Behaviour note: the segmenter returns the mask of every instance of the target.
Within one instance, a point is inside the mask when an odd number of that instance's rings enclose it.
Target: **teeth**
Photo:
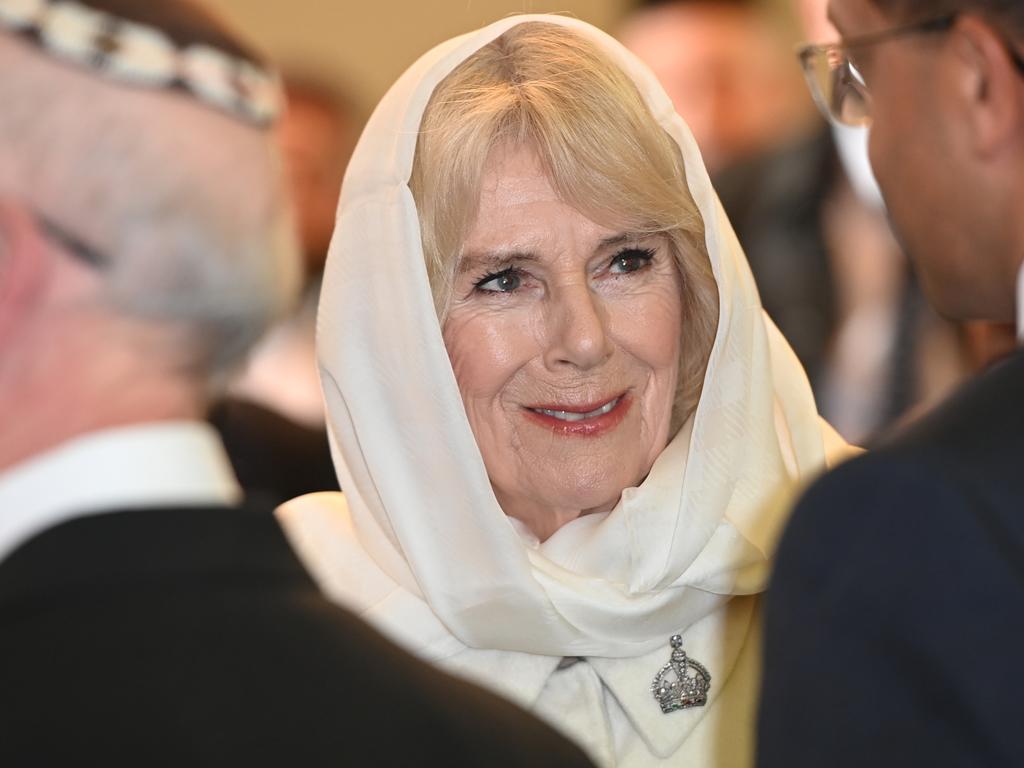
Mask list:
[[[574,422],[596,417],[609,413],[618,403],[621,398],[618,397],[602,406],[590,412],[585,413],[567,412],[567,411],[543,409],[533,409],[535,411],[563,421]]]

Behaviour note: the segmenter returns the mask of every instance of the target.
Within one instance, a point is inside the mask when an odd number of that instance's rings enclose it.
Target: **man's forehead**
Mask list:
[[[62,62],[73,64],[100,77],[136,87],[178,90],[247,122],[265,124],[273,121],[281,110],[282,99],[278,77],[267,68],[263,60],[211,12],[194,0],[9,0],[0,0],[0,32],[10,31],[36,44],[42,53]]]

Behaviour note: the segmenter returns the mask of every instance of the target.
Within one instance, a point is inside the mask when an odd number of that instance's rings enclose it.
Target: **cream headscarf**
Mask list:
[[[667,638],[714,612],[733,596],[761,592],[784,511],[775,501],[785,489],[819,471],[844,445],[819,418],[805,374],[784,339],[764,314],[743,253],[712,189],[693,138],[650,72],[612,38],[584,23],[564,17],[523,15],[508,18],[440,45],[416,62],[387,93],[368,123],[348,168],[324,279],[318,325],[318,350],[333,452],[344,496],[322,494],[293,501],[281,511],[285,527],[326,589],[424,656],[441,659],[469,646],[552,656],[635,657],[667,646]],[[638,488],[627,488],[612,513],[580,517],[541,544],[499,508],[469,424],[442,338],[427,278],[415,205],[408,185],[421,117],[435,86],[461,62],[511,27],[530,20],[566,26],[598,44],[635,81],[656,119],[681,147],[690,189],[706,225],[706,241],[720,295],[719,323],[699,406]]]

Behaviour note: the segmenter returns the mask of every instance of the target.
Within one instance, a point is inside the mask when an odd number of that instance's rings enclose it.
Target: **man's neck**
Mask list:
[[[0,471],[84,434],[114,427],[158,421],[203,419],[204,406],[201,386],[184,374],[156,365],[146,366],[116,355],[98,355],[92,360],[71,354],[47,364],[33,367],[32,360],[5,359],[0,368]]]
[[[99,306],[83,305],[84,308],[66,308],[25,319],[5,346],[0,365],[0,470],[82,435],[109,428],[156,421],[202,419],[204,406],[203,382],[183,364],[173,333],[159,326],[120,319]]]

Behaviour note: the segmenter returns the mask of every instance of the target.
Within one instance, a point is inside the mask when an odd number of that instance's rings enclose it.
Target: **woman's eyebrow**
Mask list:
[[[518,250],[497,250],[465,253],[460,260],[457,273],[461,274],[483,268],[492,269],[506,266],[513,262],[519,263],[524,262],[535,262],[540,259],[536,253]]]
[[[634,232],[624,232],[619,234],[613,235],[602,239],[599,244],[601,248],[606,248],[621,245],[628,243],[634,243],[645,238],[647,236],[640,233]]]

